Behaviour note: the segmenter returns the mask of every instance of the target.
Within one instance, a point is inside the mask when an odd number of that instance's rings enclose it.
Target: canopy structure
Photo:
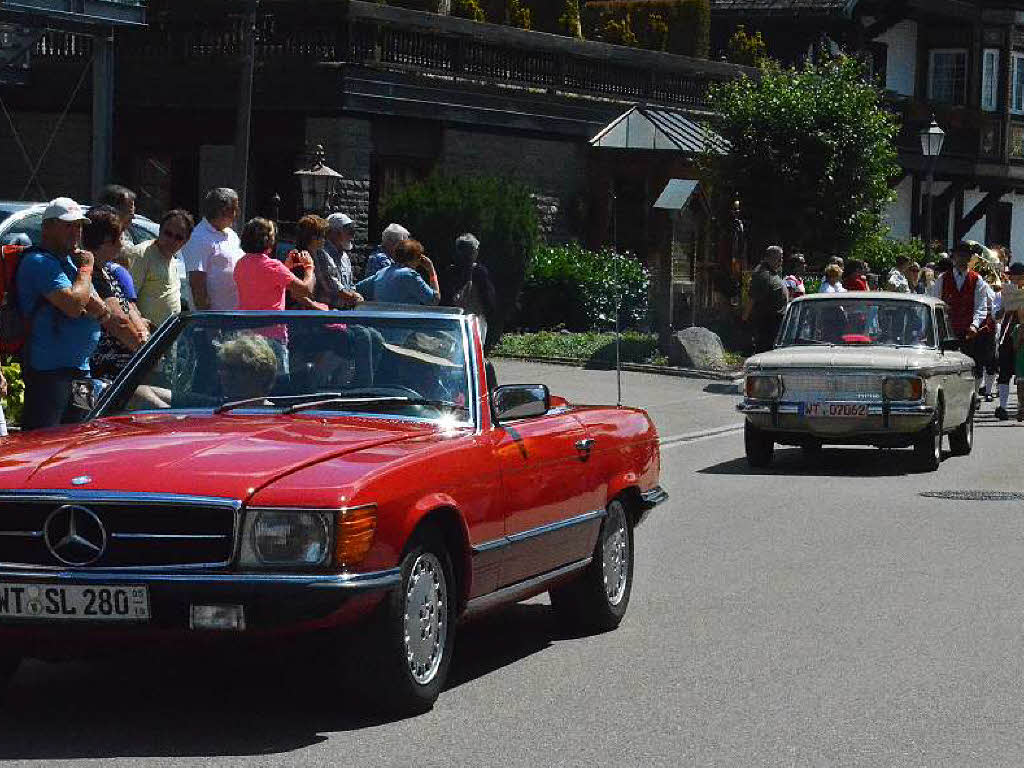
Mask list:
[[[710,153],[725,154],[728,150],[729,144],[708,126],[696,123],[685,113],[667,108],[636,105],[610,123],[589,141],[592,147],[605,149],[660,150],[679,151],[692,155]]]
[[[653,208],[674,211],[682,210],[698,187],[699,181],[691,179],[670,179],[654,204]]]

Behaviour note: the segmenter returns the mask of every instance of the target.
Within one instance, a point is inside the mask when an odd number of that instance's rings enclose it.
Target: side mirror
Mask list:
[[[506,385],[495,388],[491,395],[495,418],[499,422],[542,416],[550,410],[550,394],[547,385]]]
[[[951,338],[953,339],[946,339],[941,342],[940,347],[942,351],[959,351],[962,345],[959,339]]]

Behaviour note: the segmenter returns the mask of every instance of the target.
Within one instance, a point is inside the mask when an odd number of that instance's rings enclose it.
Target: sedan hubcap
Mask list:
[[[603,572],[605,592],[610,604],[614,606],[621,602],[625,594],[629,576],[630,543],[624,510],[621,503],[616,501],[609,505],[608,514],[605,524],[602,547]]]
[[[445,576],[440,561],[432,553],[426,552],[418,556],[410,572],[405,596],[404,641],[407,661],[410,672],[417,682],[424,685],[429,683],[436,675],[444,654],[447,631],[447,600]]]

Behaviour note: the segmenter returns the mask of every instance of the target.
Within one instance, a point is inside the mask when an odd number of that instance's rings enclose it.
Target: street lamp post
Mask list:
[[[308,157],[306,167],[294,172],[299,179],[302,201],[303,213],[320,212],[327,214],[331,214],[338,204],[337,183],[344,177],[325,164],[325,153],[322,145],[316,145]]]
[[[923,155],[926,159],[927,168],[926,191],[927,198],[925,228],[925,261],[931,261],[931,251],[933,216],[933,196],[932,191],[934,180],[934,170],[936,158],[941,152],[945,134],[933,117],[929,126],[919,133]]]

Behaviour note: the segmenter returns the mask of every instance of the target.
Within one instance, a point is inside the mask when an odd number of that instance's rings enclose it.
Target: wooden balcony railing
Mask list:
[[[284,0],[263,0],[257,22],[256,53],[262,69],[300,64],[321,66],[352,65],[538,91],[582,95],[626,101],[642,101],[700,109],[707,106],[708,85],[751,71],[734,65],[598,43],[395,8],[357,0],[310,0],[301,4]],[[149,28],[120,35],[118,57],[134,66],[190,66],[239,57],[244,41],[244,16],[240,5],[224,0],[214,3],[176,0],[167,13],[151,13]],[[211,15],[210,6],[216,6],[217,15]]]

